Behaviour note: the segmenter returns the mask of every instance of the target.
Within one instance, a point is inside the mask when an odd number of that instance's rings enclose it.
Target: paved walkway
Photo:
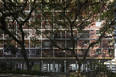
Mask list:
[[[49,73],[49,76],[43,76],[33,75],[19,74],[0,74],[0,77],[66,77],[73,76],[77,76],[77,72],[69,72],[69,73],[57,72],[51,73],[53,72]],[[106,73],[102,73],[102,72],[96,75],[97,74],[93,75],[95,74],[90,72],[85,75],[87,76],[85,76],[84,72],[82,75],[84,76],[82,77],[107,77]],[[47,75],[47,74],[46,73],[46,75]]]
[[[0,74],[0,77],[50,77],[48,76],[43,76],[33,75],[29,75],[21,74],[23,75],[17,74]]]
[[[49,76],[44,76],[32,75],[20,74],[0,74],[0,77],[65,77],[74,76],[76,74],[74,73],[66,73],[58,72],[60,73],[55,72],[54,73],[50,73]]]
[[[61,74],[55,74],[57,75],[53,74],[49,76],[43,76],[33,75],[29,75],[21,74],[23,75],[17,74],[0,74],[0,77],[67,77],[65,75]]]

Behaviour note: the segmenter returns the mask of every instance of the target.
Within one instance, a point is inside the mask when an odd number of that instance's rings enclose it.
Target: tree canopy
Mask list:
[[[37,28],[39,25],[37,26],[35,30],[39,33],[45,35],[51,42],[51,48],[54,47],[56,47],[61,50],[71,51],[71,52],[76,59],[77,62],[79,66],[79,73],[81,68],[80,68],[82,64],[85,60],[88,53],[91,47],[92,49],[95,45],[95,44],[99,43],[102,38],[107,38],[107,34],[110,33],[113,35],[114,29],[115,19],[114,15],[115,9],[114,4],[115,6],[115,1],[105,0],[54,0],[48,0],[50,1],[46,2],[42,5],[42,9],[41,12],[34,11],[36,12],[36,16],[35,17],[36,21],[34,21],[33,25],[32,23],[33,27],[35,28],[35,25],[34,24],[38,24],[38,22],[42,22],[40,26],[42,26],[41,29],[45,29],[45,31],[38,30]],[[82,33],[86,33],[85,29],[86,30],[88,30],[92,28],[95,23],[95,22],[102,22],[102,23],[99,31],[100,35],[97,40],[88,44],[86,51],[82,52],[83,53],[83,57],[80,61],[78,54],[80,53],[74,51],[77,46],[77,41],[81,39],[81,38],[85,36],[80,34]],[[63,44],[63,41],[62,41],[59,43],[57,43],[59,36],[62,40],[63,38],[63,37],[68,38],[69,43],[66,44],[70,44],[70,47],[69,47],[65,44]],[[87,37],[86,35],[85,39]]]
[[[11,52],[15,53],[17,52],[12,52],[15,51],[15,47],[16,43],[20,46],[21,50],[20,52],[24,58],[25,63],[26,63],[28,71],[29,70],[31,70],[31,64],[30,66],[29,61],[27,57],[27,53],[25,49],[25,38],[28,34],[22,29],[27,28],[29,28],[29,20],[34,9],[35,9],[36,5],[35,6],[36,0],[30,1],[32,0],[28,1],[30,0],[1,0],[0,5],[0,30],[3,34],[4,32],[5,38],[6,39],[10,40],[12,41],[14,45],[11,45],[10,48],[10,50],[13,50],[13,51]],[[31,10],[28,12],[24,11],[27,9]],[[29,2],[31,7],[29,7],[29,3],[28,5]],[[9,49],[9,46],[8,48],[6,49]]]

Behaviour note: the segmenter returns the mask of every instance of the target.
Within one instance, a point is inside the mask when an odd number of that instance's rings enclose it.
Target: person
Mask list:
[[[55,67],[55,71],[56,73],[56,69]]]

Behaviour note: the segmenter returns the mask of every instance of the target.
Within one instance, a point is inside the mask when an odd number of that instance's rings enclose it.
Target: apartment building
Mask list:
[[[26,26],[26,23],[23,27],[24,32],[28,35],[25,36],[25,41],[26,41],[25,45],[27,53],[29,60],[34,62],[33,70],[39,70],[45,72],[62,72],[77,71],[78,66],[76,61],[75,58],[71,52],[72,51],[62,50],[61,50],[56,47],[55,46],[51,47],[51,41],[42,33],[46,30],[51,30],[52,25],[50,22],[46,23],[43,27],[43,21],[37,23],[40,25],[38,27],[41,32],[41,34],[40,35],[36,34],[36,30],[34,30]],[[89,52],[87,55],[87,57],[85,63],[83,63],[82,67],[82,71],[87,71],[89,70],[86,65],[91,62],[99,60],[99,61],[104,62],[108,60],[110,60],[114,58],[114,39],[112,36],[112,34],[108,34],[106,38],[102,38],[101,41],[92,48],[90,48]],[[102,25],[103,21],[96,21],[91,24],[92,26],[85,28],[82,33],[78,33],[77,29],[73,29],[74,31],[75,41],[76,43],[75,52],[79,58],[79,59],[83,59],[82,58],[84,54],[83,54],[87,49],[90,43],[91,43],[97,40],[100,35],[99,33],[99,29]],[[9,38],[9,36],[1,32],[0,35],[0,39],[4,42],[0,42],[0,61],[7,62],[7,64],[11,64],[12,63],[14,69],[18,68],[21,69],[27,69],[26,66],[26,65],[20,52],[21,48],[20,47],[16,42],[15,44],[16,46],[19,50],[20,51],[16,53],[16,55],[11,54],[11,52],[4,52],[4,50],[3,45],[8,42],[7,41],[6,38]],[[56,37],[56,42],[58,46],[62,47],[64,47],[62,46],[71,48],[72,47],[70,38],[71,34],[71,33],[67,31],[61,26],[60,28],[59,26],[60,32],[57,32]],[[24,12],[28,13],[29,12],[31,7],[29,2],[28,5]],[[53,13],[54,14],[62,12],[63,11],[54,10]],[[33,19],[29,19],[28,24],[31,24],[32,20]],[[77,41],[77,36],[80,36],[80,39],[78,40]],[[36,39],[35,44],[33,40],[35,37]],[[14,25],[18,26],[16,21]],[[35,15],[35,11],[31,14]],[[8,22],[9,28],[11,23],[9,23]],[[41,11],[40,14],[42,14]],[[16,32],[18,33],[17,30]],[[42,17],[41,18],[42,20]]]

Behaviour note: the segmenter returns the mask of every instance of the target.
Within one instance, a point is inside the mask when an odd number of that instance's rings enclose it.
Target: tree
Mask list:
[[[0,30],[6,35],[8,35],[7,39],[8,37],[11,40],[16,41],[12,43],[16,44],[17,43],[21,48],[21,50],[22,48],[21,53],[24,58],[24,60],[27,66],[27,70],[31,70],[31,65],[29,63],[28,56],[27,58],[27,53],[25,49],[25,43],[26,43],[24,38],[25,38],[26,35],[27,37],[27,33],[23,32],[25,31],[22,29],[26,27],[29,28],[29,24],[28,21],[30,18],[32,13],[36,6],[36,4],[35,6],[36,0],[29,1],[27,0],[1,0],[0,5]],[[28,13],[24,11],[26,10],[24,9],[27,9],[27,6],[29,10],[30,9],[30,11]],[[31,6],[29,9],[28,5],[26,4],[30,3]],[[24,26],[25,24],[25,27]]]
[[[36,24],[41,21],[40,20],[41,18],[42,22],[42,28],[43,28],[46,30],[42,32],[41,31],[37,29],[38,25],[35,30],[39,33],[38,34],[42,33],[43,34],[51,41],[51,47],[56,47],[61,50],[71,51],[71,52],[76,59],[77,62],[79,66],[78,71],[78,76],[81,77],[81,66],[85,60],[90,48],[93,48],[95,44],[99,43],[101,39],[101,38],[105,38],[106,35],[107,37],[107,33],[114,31],[114,26],[115,22],[114,14],[115,8],[113,8],[115,3],[116,2],[110,2],[110,0],[49,0],[48,2],[44,2],[46,3],[41,7],[43,8],[42,13],[35,12],[39,14],[37,14],[36,19],[36,20],[38,20],[33,23]],[[77,44],[76,43],[81,37],[85,37],[79,33],[84,33],[84,29],[88,29],[97,21],[104,21],[101,28],[100,29],[99,33],[101,34],[97,40],[93,42],[90,43],[87,47],[86,51],[82,51],[83,55],[83,57],[80,61],[78,54],[79,56],[79,53],[76,53],[75,50]],[[57,41],[59,37],[61,38],[66,37],[64,33],[69,34],[68,36],[70,43],[68,43],[72,46],[68,47],[62,43],[57,43]],[[47,26],[48,24],[49,28],[45,26]],[[35,26],[32,27],[35,28]]]

